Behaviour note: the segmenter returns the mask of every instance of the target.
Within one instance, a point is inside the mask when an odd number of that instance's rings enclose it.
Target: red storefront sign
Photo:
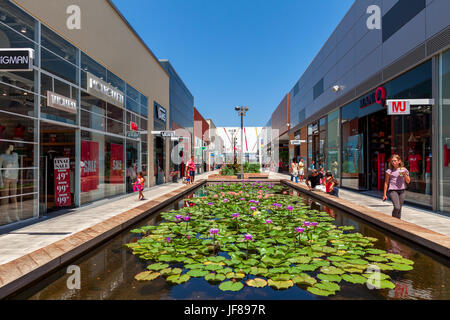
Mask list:
[[[54,194],[55,198],[55,206],[60,207],[71,206],[71,200],[70,177],[70,158],[54,158],[54,180],[55,190]]]
[[[138,131],[138,125],[136,123],[132,122],[130,122],[130,129],[133,131]]]
[[[384,190],[385,174],[385,154],[383,153],[379,153],[377,157],[378,167],[378,190]]]
[[[99,170],[98,166],[99,162],[99,146],[98,142],[92,141],[87,141],[81,140],[81,160],[82,164],[81,173],[81,192],[88,192],[92,190],[97,190],[99,183]]]
[[[115,144],[111,143],[110,160],[110,178],[109,180],[111,184],[119,184],[124,183],[123,176],[123,145]]]

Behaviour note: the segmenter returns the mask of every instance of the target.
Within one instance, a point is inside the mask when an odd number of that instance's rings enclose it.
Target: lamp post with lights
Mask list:
[[[240,106],[236,106],[235,109],[237,111],[239,116],[241,116],[241,159],[241,170],[240,177],[238,174],[238,179],[244,179],[244,172],[243,167],[244,163],[243,154],[243,116],[245,116],[247,111],[249,110],[248,107]]]

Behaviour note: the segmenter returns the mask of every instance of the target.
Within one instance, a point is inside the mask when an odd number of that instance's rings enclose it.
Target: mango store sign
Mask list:
[[[92,94],[113,104],[117,106],[124,107],[124,96],[122,92],[116,88],[97,77],[88,72],[87,73],[87,89],[88,93]]]

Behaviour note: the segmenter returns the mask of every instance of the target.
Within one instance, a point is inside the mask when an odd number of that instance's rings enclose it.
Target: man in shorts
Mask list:
[[[186,176],[190,175],[189,176],[189,184],[193,184],[194,183],[195,173],[195,167],[194,156],[191,156],[191,160],[188,161],[186,165]]]

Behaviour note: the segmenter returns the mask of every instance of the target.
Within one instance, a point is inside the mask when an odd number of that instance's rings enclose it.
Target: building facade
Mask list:
[[[167,60],[160,60],[160,63],[170,76],[170,130],[175,131],[175,137],[171,137],[170,148],[170,175],[171,181],[175,182],[184,176],[185,166],[192,153],[193,130],[194,120],[193,115],[194,97],[189,90],[170,62]]]
[[[40,1],[20,0],[14,1],[0,0],[0,47],[8,52],[13,48],[33,49],[34,54],[33,65],[26,71],[13,71],[2,66],[0,77],[0,226],[46,215],[52,211],[73,208],[102,199],[133,192],[133,185],[139,172],[143,172],[149,186],[155,185],[153,155],[154,143],[147,133],[153,129],[154,116],[151,108],[156,104],[164,107],[169,114],[169,76],[152,53],[111,2],[82,0],[70,1]],[[82,14],[81,29],[70,29],[67,25],[67,7],[76,5]]]
[[[411,174],[412,181],[407,190],[407,202],[427,207],[440,212],[450,212],[449,123],[449,60],[450,31],[449,22],[450,2],[446,0],[424,0],[370,1],[360,0],[355,2],[351,8],[290,92],[291,100],[291,135],[302,137],[302,132],[306,132],[307,150],[300,151],[300,156],[307,159],[308,167],[314,166],[334,173],[341,181],[342,186],[380,196],[382,191],[389,158],[394,154],[400,155]],[[381,29],[368,29],[366,22],[369,16],[366,12],[368,6],[375,4],[381,8],[382,22]],[[411,112],[402,115],[398,114],[399,109],[387,104],[387,100],[408,100]]]
[[[194,106],[193,110],[194,118],[194,134],[193,147],[194,153],[193,153],[196,165],[196,169],[197,173],[203,173],[210,170],[207,167],[207,147],[209,144],[209,127],[208,123]]]

